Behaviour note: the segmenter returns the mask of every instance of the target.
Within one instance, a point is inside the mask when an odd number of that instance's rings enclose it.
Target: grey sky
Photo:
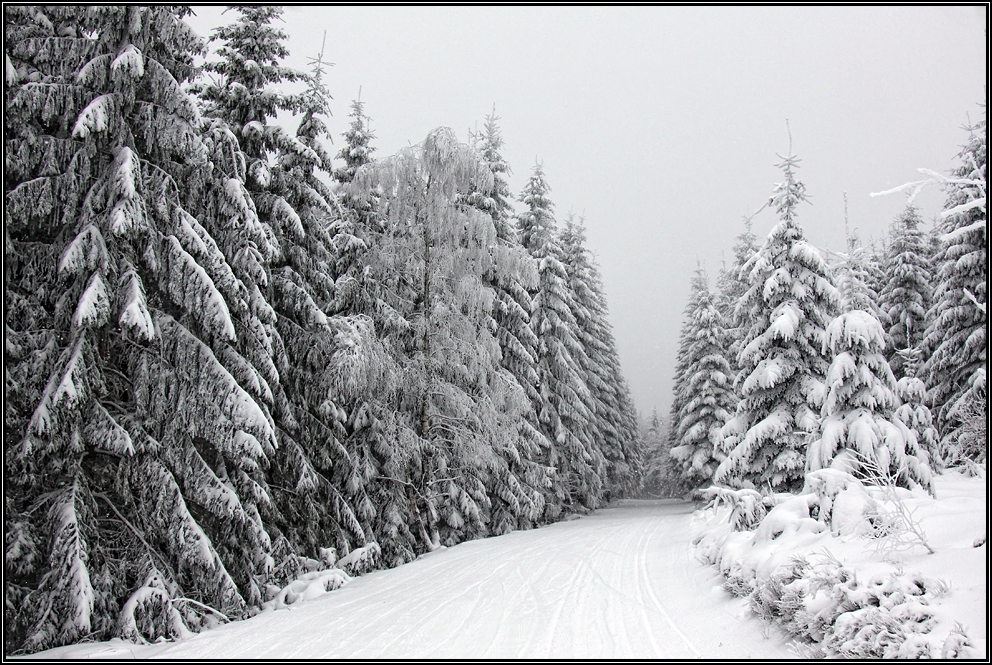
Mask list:
[[[302,68],[318,51],[327,30],[328,85],[335,99],[330,126],[339,149],[351,101],[360,91],[374,129],[379,157],[420,141],[436,126],[451,126],[464,140],[496,103],[514,192],[520,192],[536,159],[542,160],[560,220],[570,210],[586,217],[589,247],[599,258],[622,363],[639,411],[667,414],[678,332],[695,262],[701,261],[713,279],[742,227],[742,216],[761,207],[781,175],[773,166],[788,149],[787,117],[791,126],[794,152],[802,159],[799,173],[814,205],[801,207],[799,220],[811,242],[821,248],[844,248],[843,192],[848,193],[850,221],[864,239],[880,237],[906,202],[902,194],[872,199],[867,194],[920,178],[919,166],[946,173],[967,136],[960,127],[981,117],[987,80],[986,7],[316,7],[291,7],[284,14],[291,53],[288,65]],[[189,21],[201,36],[232,18],[219,8],[199,7]],[[928,220],[940,209],[944,194],[933,188],[916,199]],[[776,220],[767,210],[754,219],[754,231],[763,239]]]

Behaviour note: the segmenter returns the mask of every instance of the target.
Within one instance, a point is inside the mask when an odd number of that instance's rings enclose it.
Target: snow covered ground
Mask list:
[[[65,647],[36,654],[40,658],[518,658],[794,658],[780,633],[747,614],[746,603],[721,590],[722,579],[714,568],[698,563],[689,548],[691,504],[673,501],[629,501],[587,516],[525,532],[469,542],[435,552],[398,568],[370,573],[325,596],[201,633],[183,642],[140,646],[118,640]]]
[[[39,658],[379,658],[747,658],[776,659],[797,657],[784,632],[750,614],[745,598],[735,598],[723,589],[724,576],[696,558],[706,556],[706,540],[694,549],[689,542],[707,518],[687,503],[676,501],[626,501],[617,506],[535,530],[469,542],[435,552],[398,568],[370,573],[315,599],[210,630],[180,642],[139,646],[118,640],[69,646],[35,654]],[[951,473],[935,478],[936,501],[925,495],[907,499],[936,554],[918,548],[899,551],[884,550],[876,539],[812,528],[813,521],[791,520],[801,527],[765,542],[761,534],[768,528],[733,533],[729,542],[713,529],[709,531],[723,542],[724,558],[752,580],[766,576],[794,555],[827,551],[863,582],[906,574],[944,581],[948,588],[925,601],[937,624],[924,639],[943,639],[955,621],[965,625],[976,657],[987,653],[987,545],[974,547],[987,532],[986,479]]]

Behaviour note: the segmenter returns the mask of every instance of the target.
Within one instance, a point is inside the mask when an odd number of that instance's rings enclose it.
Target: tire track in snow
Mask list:
[[[672,629],[695,656],[697,658],[701,658],[702,654],[692,641],[687,637],[673,620],[665,607],[655,593],[649,577],[646,570],[646,563],[645,565],[644,576],[646,581],[645,586],[649,596],[668,624]],[[655,528],[648,537],[648,544],[657,531],[658,527],[656,523]]]
[[[647,535],[645,531],[641,531],[636,550],[635,564],[636,568],[635,584],[638,590],[638,594],[642,609],[640,614],[645,627],[645,632],[653,649],[652,657],[660,657],[662,652],[654,635],[654,628],[647,613],[648,605],[645,599],[644,589],[650,584],[650,578],[647,572]]]

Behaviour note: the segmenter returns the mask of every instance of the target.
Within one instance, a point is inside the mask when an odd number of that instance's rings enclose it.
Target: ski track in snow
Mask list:
[[[584,517],[531,530],[463,543],[425,556],[395,569],[373,572],[317,599],[209,630],[181,642],[140,647],[120,642],[102,643],[102,647],[118,646],[121,656],[164,658],[347,658],[385,659],[390,658],[793,658],[782,636],[745,614],[745,603],[721,591],[719,573],[693,559],[688,542],[691,504],[675,501],[629,501]]]

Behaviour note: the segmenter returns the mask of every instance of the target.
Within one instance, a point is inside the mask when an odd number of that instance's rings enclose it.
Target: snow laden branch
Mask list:
[[[945,219],[953,215],[964,213],[976,208],[986,213],[987,184],[985,179],[972,177],[965,178],[957,177],[948,177],[927,168],[920,168],[916,171],[931,177],[921,180],[910,182],[888,190],[870,193],[870,197],[879,197],[910,190],[907,202],[910,206],[919,193],[926,187],[933,184],[955,185],[961,187],[973,187],[977,189],[978,196],[970,200],[942,211],[940,215],[941,219]],[[959,228],[941,238],[946,242],[952,240],[957,236],[986,226],[986,220],[984,216],[972,224]],[[974,159],[974,155],[969,155],[974,174],[982,173]]]

